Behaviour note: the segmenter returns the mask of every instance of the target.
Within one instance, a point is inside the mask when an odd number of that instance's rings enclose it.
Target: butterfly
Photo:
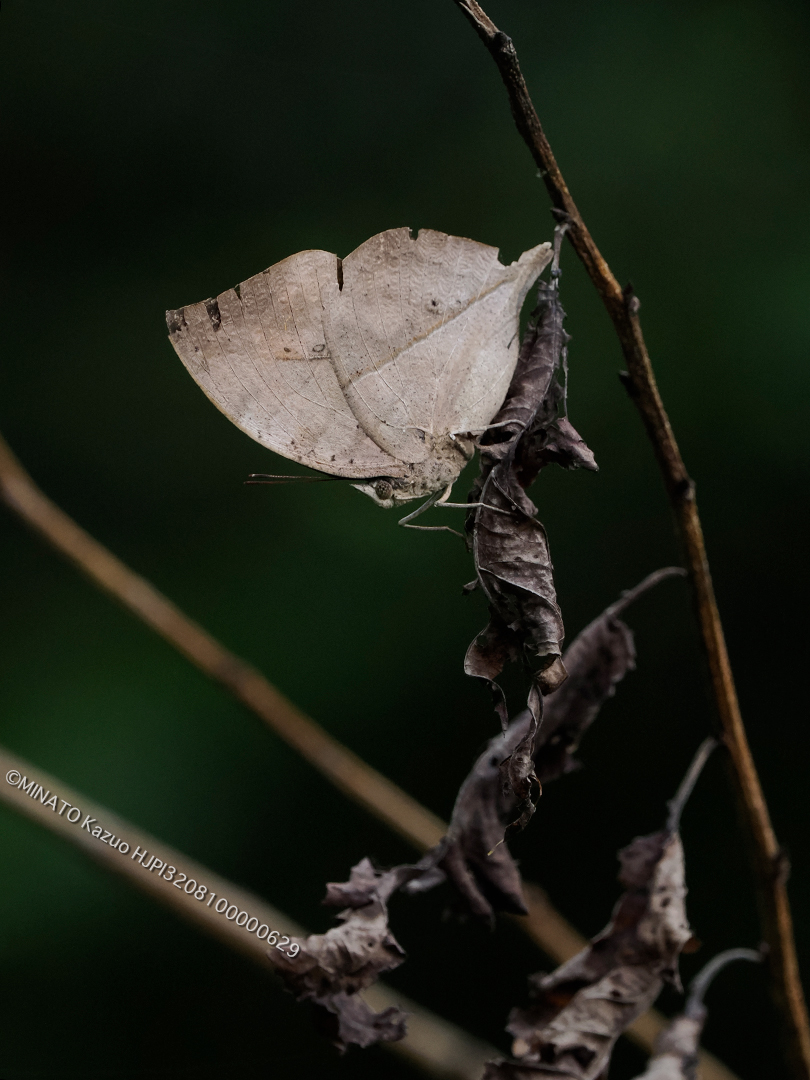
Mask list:
[[[319,249],[296,253],[214,298],[166,313],[170,339],[182,362],[208,397],[240,429],[272,451],[333,478],[345,478],[384,508],[423,498],[428,501],[399,522],[406,525],[431,505],[459,506],[447,501],[454,482],[475,451],[475,438],[486,430],[505,398],[517,360],[520,311],[527,292],[552,257],[551,244],[539,244],[506,267],[498,260],[498,248],[424,228],[415,236],[405,227],[374,235],[344,259]],[[290,478],[254,474],[254,479],[281,480]]]

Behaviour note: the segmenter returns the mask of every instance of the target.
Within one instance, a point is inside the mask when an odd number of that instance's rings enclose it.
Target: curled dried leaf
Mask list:
[[[511,791],[517,804],[517,816],[507,826],[504,838],[523,829],[534,814],[536,803],[534,792],[539,796],[541,790],[539,782],[534,770],[534,760],[533,756],[538,726],[537,716],[541,711],[542,700],[538,692],[535,704],[530,697],[529,720],[525,734],[517,744],[514,750],[500,767],[500,775],[506,781],[502,788]]]
[[[506,703],[496,681],[507,660],[525,659],[538,681],[561,653],[564,630],[561,614],[556,599],[548,540],[544,527],[535,516],[536,508],[520,486],[508,460],[493,466],[483,484],[472,530],[472,549],[479,583],[490,604],[490,624],[471,644],[465,659],[465,672],[487,679],[495,691],[502,723],[506,722]]]
[[[532,767],[533,739],[541,718],[542,695],[552,693],[567,677],[561,657],[564,628],[556,596],[547,534],[526,491],[542,467],[552,462],[568,467],[596,468],[593,456],[561,411],[566,395],[557,375],[565,368],[568,337],[563,327],[564,313],[558,294],[560,245],[566,226],[556,229],[551,283],[538,284],[538,303],[522,343],[518,361],[504,404],[479,444],[482,468],[469,498],[475,505],[468,515],[466,526],[478,581],[489,602],[490,623],[468,648],[464,664],[466,673],[489,681],[504,731],[508,721],[506,701],[497,680],[507,661],[520,661],[532,674],[528,705],[533,717],[533,729],[519,756],[504,767],[520,809],[510,828],[523,828],[532,815],[540,788]]]
[[[565,394],[558,380],[568,338],[563,328],[564,312],[558,296],[556,272],[551,283],[538,283],[538,303],[523,339],[516,369],[504,404],[480,442],[481,470],[469,500],[479,504],[468,516],[467,529],[478,580],[490,603],[490,625],[472,644],[465,660],[465,671],[494,683],[507,660],[527,659],[539,674],[560,655],[564,631],[555,593],[547,536],[536,516],[537,509],[524,492],[543,466],[553,461],[566,467],[596,467],[592,455],[566,418],[558,415]],[[494,686],[503,722],[506,710],[499,688]],[[555,236],[555,270],[558,264],[561,232]]]
[[[422,891],[436,885],[446,875],[458,893],[466,911],[480,918],[492,921],[495,911],[526,913],[519,871],[502,839],[519,810],[512,784],[503,781],[513,754],[526,740],[532,725],[532,713],[526,709],[509,724],[506,733],[495,736],[480,755],[459,792],[447,834],[435,855],[436,873],[405,886],[405,891]],[[669,577],[684,574],[679,568],[666,568],[651,574],[593,620],[574,640],[562,658],[569,675],[567,681],[543,702],[543,719],[535,739],[532,772],[543,785],[576,767],[573,755],[582,737],[620,681],[636,665],[632,631],[618,616],[646,591]]]
[[[367,858],[352,868],[349,882],[328,884],[325,905],[345,908],[337,916],[341,923],[326,933],[292,939],[300,948],[295,958],[274,950],[273,960],[287,987],[299,1001],[308,1001],[313,1004],[319,1026],[342,1052],[351,1044],[367,1046],[380,1041],[396,1041],[405,1035],[405,1014],[395,1006],[376,1013],[356,994],[377,980],[380,974],[399,966],[405,958],[405,953],[389,930],[387,902],[391,894],[406,881],[422,872],[416,867],[404,866],[385,872],[377,871]]]
[[[510,787],[504,788],[501,772],[502,766],[525,735],[529,725],[512,725],[506,735],[500,734],[491,740],[475,764],[459,790],[447,835],[425,858],[433,860],[436,870],[404,885],[404,891],[409,893],[426,891],[447,878],[455,888],[464,910],[478,918],[491,921],[496,910],[526,915],[527,909],[522,895],[520,874],[503,840],[505,824],[514,814],[514,796]]]
[[[683,849],[676,825],[635,840],[619,853],[621,867],[619,879],[625,889],[605,930],[584,950],[550,974],[532,977],[533,1000],[527,1009],[513,1009],[507,1029],[514,1036],[512,1061],[500,1060],[487,1064],[484,1080],[521,1080],[545,1076],[567,1077],[571,1080],[598,1080],[607,1069],[615,1042],[625,1029],[651,1006],[666,981],[679,985],[677,969],[678,955],[692,936],[686,917]],[[706,753],[703,746],[696,760],[705,761]],[[691,791],[695,768],[687,774]],[[683,784],[675,801],[688,788]]]
[[[632,603],[656,585],[668,578],[685,575],[680,567],[668,567],[650,574],[636,586],[625,593],[582,630],[565,652],[563,659],[569,677],[545,703],[543,723],[539,732],[535,752],[535,770],[540,782],[545,783],[578,767],[573,755],[586,731],[594,721],[604,703],[615,693],[616,686],[635,665],[635,646],[632,632],[619,616]]]

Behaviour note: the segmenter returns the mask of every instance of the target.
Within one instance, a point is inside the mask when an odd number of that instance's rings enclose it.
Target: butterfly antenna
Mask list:
[[[334,481],[342,478],[324,475],[325,476],[310,476],[301,474],[295,475],[269,474],[255,473],[249,475],[248,479],[244,482],[247,485],[275,485],[296,482],[310,483]]]

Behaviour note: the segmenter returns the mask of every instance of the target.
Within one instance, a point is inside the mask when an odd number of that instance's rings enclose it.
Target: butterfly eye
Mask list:
[[[380,480],[375,485],[375,492],[378,498],[382,501],[390,499],[393,493],[393,487],[391,483],[386,480]]]

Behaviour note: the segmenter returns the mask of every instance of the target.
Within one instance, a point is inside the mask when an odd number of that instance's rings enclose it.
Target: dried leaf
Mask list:
[[[491,922],[496,911],[525,913],[520,874],[503,840],[508,824],[518,814],[516,797],[511,784],[504,784],[503,772],[512,755],[530,733],[532,714],[526,709],[510,723],[506,732],[493,737],[474,765],[458,794],[447,835],[435,856],[435,865],[447,875],[469,913]],[[634,668],[635,654],[632,632],[618,616],[636,599],[665,578],[684,574],[679,568],[667,568],[651,574],[604,611],[578,634],[563,656],[569,679],[544,701],[542,722],[535,738],[533,772],[543,784],[577,767],[572,756],[585,732],[626,673]],[[425,891],[445,879],[441,873],[405,885],[405,892]]]
[[[566,346],[570,338],[563,328],[565,313],[560,302],[557,284],[559,253],[559,231],[555,236],[553,274],[552,283],[539,281],[537,287],[537,304],[531,315],[521,345],[519,357],[506,397],[491,427],[480,440],[482,451],[491,461],[502,460],[522,434],[540,432],[556,419],[559,398],[563,394],[553,389]]]
[[[405,885],[403,891],[410,893],[426,891],[448,878],[456,890],[465,910],[478,918],[491,921],[495,910],[526,915],[527,909],[522,895],[520,874],[503,840],[505,824],[514,814],[514,796],[510,788],[504,789],[501,773],[502,766],[525,735],[529,725],[512,725],[506,735],[500,734],[491,740],[462,785],[456,801],[447,835],[426,857],[432,859],[437,872],[427,874]]]
[[[483,1080],[526,1080],[544,1076],[567,1077],[571,1080],[598,1080],[607,1069],[615,1041],[628,1026],[651,1006],[666,981],[679,986],[677,967],[679,953],[692,936],[686,919],[683,851],[678,830],[680,811],[712,746],[713,739],[702,746],[670,808],[667,828],[651,835],[637,838],[619,854],[621,865],[619,879],[625,889],[614,910],[610,924],[585,949],[551,974],[532,977],[533,1001],[527,1009],[513,1009],[507,1029],[514,1037],[514,1061],[500,1060],[488,1064]]]
[[[322,1001],[313,998],[313,1012],[317,1029],[343,1053],[351,1044],[363,1048],[382,1042],[393,1042],[401,1040],[407,1034],[406,1015],[398,1006],[390,1006],[376,1013],[360,996],[337,991]]]
[[[472,643],[465,659],[465,670],[492,683],[503,723],[507,714],[502,693],[495,681],[507,660],[528,659],[539,674],[559,656],[565,631],[556,598],[547,535],[536,516],[537,509],[524,492],[545,464],[556,461],[570,467],[580,464],[596,468],[592,456],[567,420],[557,416],[564,393],[557,379],[568,337],[563,329],[564,311],[559,301],[556,274],[552,283],[538,282],[538,301],[522,343],[518,363],[503,406],[480,441],[481,469],[469,499],[479,505],[468,515],[467,529],[478,581],[490,604],[490,625]],[[555,235],[555,270],[561,236]]]
[[[717,973],[728,964],[737,960],[762,962],[763,952],[749,949],[731,949],[717,955],[703,968],[692,982],[689,995],[683,1012],[674,1018],[658,1037],[653,1054],[645,1071],[637,1080],[697,1080],[699,1043],[706,1020],[707,1012],[703,999],[706,991]]]
[[[319,1025],[342,1052],[350,1044],[367,1046],[379,1041],[396,1041],[405,1035],[405,1014],[395,1006],[375,1014],[356,993],[375,982],[381,973],[400,966],[406,955],[389,930],[387,904],[390,895],[406,881],[422,872],[418,867],[404,866],[385,872],[378,872],[367,858],[352,868],[349,883],[329,883],[324,904],[345,908],[337,917],[341,923],[324,934],[291,939],[301,949],[294,958],[274,950],[273,959],[287,987],[299,1001],[310,1001],[316,1008]]]
[[[467,674],[486,679],[493,691],[502,725],[506,729],[508,713],[505,698],[497,680],[507,661],[521,661],[532,675],[528,706],[534,720],[525,744],[519,742],[520,753],[503,768],[520,808],[510,828],[523,828],[535,810],[534,792],[540,791],[532,766],[533,740],[541,718],[542,695],[551,693],[567,677],[561,656],[564,627],[557,602],[547,535],[525,490],[543,467],[553,461],[566,467],[596,468],[593,456],[565,417],[558,414],[566,396],[557,374],[565,367],[567,336],[563,328],[564,312],[558,297],[559,253],[564,227],[557,227],[551,283],[538,283],[538,303],[524,337],[517,365],[504,405],[479,443],[482,468],[468,500],[475,504],[465,523],[479,584],[489,602],[490,623],[469,647],[463,664]]]
[[[526,826],[533,815],[536,807],[536,798],[532,798],[535,789],[539,797],[541,789],[535,772],[533,755],[538,727],[537,715],[541,715],[542,699],[538,693],[534,702],[530,697],[529,718],[526,733],[500,768],[501,777],[508,781],[508,787],[517,802],[517,816],[508,825],[504,834],[504,839],[513,832],[519,832]],[[505,782],[503,788],[508,789]]]
[[[465,659],[465,672],[485,678],[494,684],[507,659],[524,658],[532,664],[538,678],[560,654],[564,631],[561,614],[556,599],[549,548],[545,529],[535,516],[536,508],[523,490],[510,468],[511,458],[491,468],[481,490],[480,500],[483,505],[476,510],[472,534],[472,550],[479,582],[490,604],[490,625],[472,643]],[[501,720],[505,721],[506,709],[502,693],[496,684]]]
[[[615,687],[635,665],[635,649],[632,631],[619,617],[635,600],[662,581],[686,573],[680,567],[668,567],[650,574],[634,588],[623,593],[622,597],[584,628],[565,652],[563,660],[569,677],[545,703],[543,721],[537,740],[534,758],[535,770],[540,782],[545,783],[577,767],[572,755],[603,705],[615,692]]]

